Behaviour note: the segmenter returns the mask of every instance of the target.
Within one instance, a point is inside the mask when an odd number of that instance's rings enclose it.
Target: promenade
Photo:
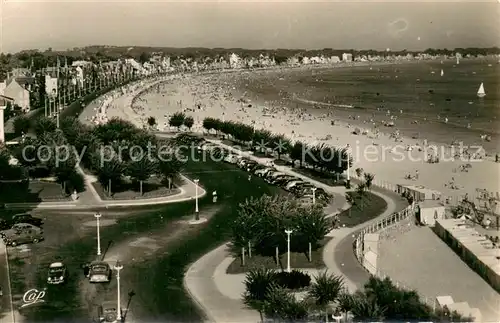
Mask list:
[[[260,320],[259,314],[255,311],[247,308],[241,301],[241,296],[244,291],[244,284],[245,274],[226,274],[227,269],[234,259],[229,252],[226,243],[208,253],[191,265],[184,276],[184,285],[195,302],[205,314],[207,319],[211,322],[223,323],[238,322],[256,322]],[[352,228],[346,228],[334,229],[326,235],[332,239],[324,246],[323,257],[326,268],[329,272],[344,276],[346,287],[352,292],[362,286],[368,279],[369,275],[356,258],[352,246],[357,232],[366,226],[376,222],[407,206],[397,194],[374,188],[371,192],[385,199],[388,208],[376,218]],[[348,190],[344,187],[332,187],[297,173],[288,167],[275,165],[276,169],[287,174],[299,177],[333,194],[338,208],[332,215],[346,209],[350,206],[345,199],[345,194]],[[256,157],[251,154],[240,151],[217,140],[209,140],[222,147],[262,164],[268,163],[272,159]],[[315,269],[300,269],[312,275],[316,275],[320,270]]]

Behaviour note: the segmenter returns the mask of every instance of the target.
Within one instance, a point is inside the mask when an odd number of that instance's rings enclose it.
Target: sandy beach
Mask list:
[[[246,98],[244,92],[234,86],[234,78],[239,76],[232,73],[222,74],[170,76],[169,80],[151,85],[136,98],[132,105],[132,98],[142,91],[138,89],[117,97],[107,106],[106,113],[108,118],[117,117],[129,120],[141,128],[149,117],[155,117],[160,131],[174,131],[168,125],[168,118],[175,112],[182,111],[194,118],[195,122],[192,131],[203,132],[202,123],[204,118],[211,117],[227,120],[239,121],[253,126],[257,129],[266,129],[278,134],[283,134],[293,140],[298,140],[312,144],[321,143],[339,147],[346,147],[349,143],[354,162],[351,173],[359,167],[375,175],[375,181],[394,184],[419,185],[441,192],[443,200],[447,198],[453,203],[467,195],[473,199],[476,195],[476,189],[485,189],[496,194],[500,190],[498,182],[500,171],[500,163],[496,163],[489,158],[485,158],[485,151],[474,147],[461,147],[443,143],[425,142],[424,138],[414,139],[398,135],[396,131],[386,133],[366,127],[357,134],[352,134],[356,127],[344,122],[340,122],[327,114],[313,116],[302,109],[282,106],[272,101],[256,101]],[[427,163],[428,156],[438,156],[440,163]],[[250,72],[243,72],[249,77]],[[141,84],[145,87],[149,84]]]

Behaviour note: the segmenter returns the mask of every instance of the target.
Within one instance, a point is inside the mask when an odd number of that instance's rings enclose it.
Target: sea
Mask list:
[[[487,59],[463,59],[457,64],[456,60],[406,62],[402,63],[326,68],[294,69],[275,72],[259,72],[249,77],[241,77],[239,87],[245,91],[245,95],[251,98],[276,102],[289,108],[295,108],[318,116],[327,113],[334,119],[348,122],[361,128],[379,127],[379,131],[389,133],[398,130],[402,135],[447,144],[481,145],[491,156],[500,151],[500,65],[497,58]],[[483,82],[486,95],[482,98],[478,97],[477,92]],[[394,127],[387,127],[383,124],[393,121]]]

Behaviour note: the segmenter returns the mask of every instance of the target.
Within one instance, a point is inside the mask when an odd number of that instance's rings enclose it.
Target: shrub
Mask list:
[[[293,270],[290,272],[286,272],[284,271],[276,273],[276,283],[281,286],[285,288],[292,289],[300,289],[309,286],[311,282],[311,278],[309,274],[302,272],[298,270]]]
[[[30,121],[27,117],[23,116],[20,116],[14,120],[14,125],[13,123],[14,129],[14,131],[16,135],[20,135],[24,133],[27,133],[31,126],[31,122]]]
[[[176,112],[170,117],[169,121],[169,125],[175,127],[180,128],[183,124],[186,117],[186,116],[184,113],[180,112]]]
[[[75,170],[75,171],[70,174],[67,181],[67,185],[66,187],[67,193],[71,194],[75,190],[78,192],[83,192],[85,189],[85,180],[83,175]]]
[[[194,124],[194,120],[193,117],[189,116],[186,116],[184,120],[183,121],[183,125],[189,129],[191,129],[192,128]]]

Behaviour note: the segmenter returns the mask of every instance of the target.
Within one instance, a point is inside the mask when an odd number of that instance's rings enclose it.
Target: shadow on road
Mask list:
[[[107,246],[102,254],[101,261],[104,261],[106,255],[113,243],[113,240],[110,240],[107,245]]]
[[[122,318],[122,322],[126,322],[126,318],[129,311],[130,306],[132,299],[136,294],[134,291],[135,290],[130,290],[128,294],[128,299],[126,309],[124,313],[123,314]]]

